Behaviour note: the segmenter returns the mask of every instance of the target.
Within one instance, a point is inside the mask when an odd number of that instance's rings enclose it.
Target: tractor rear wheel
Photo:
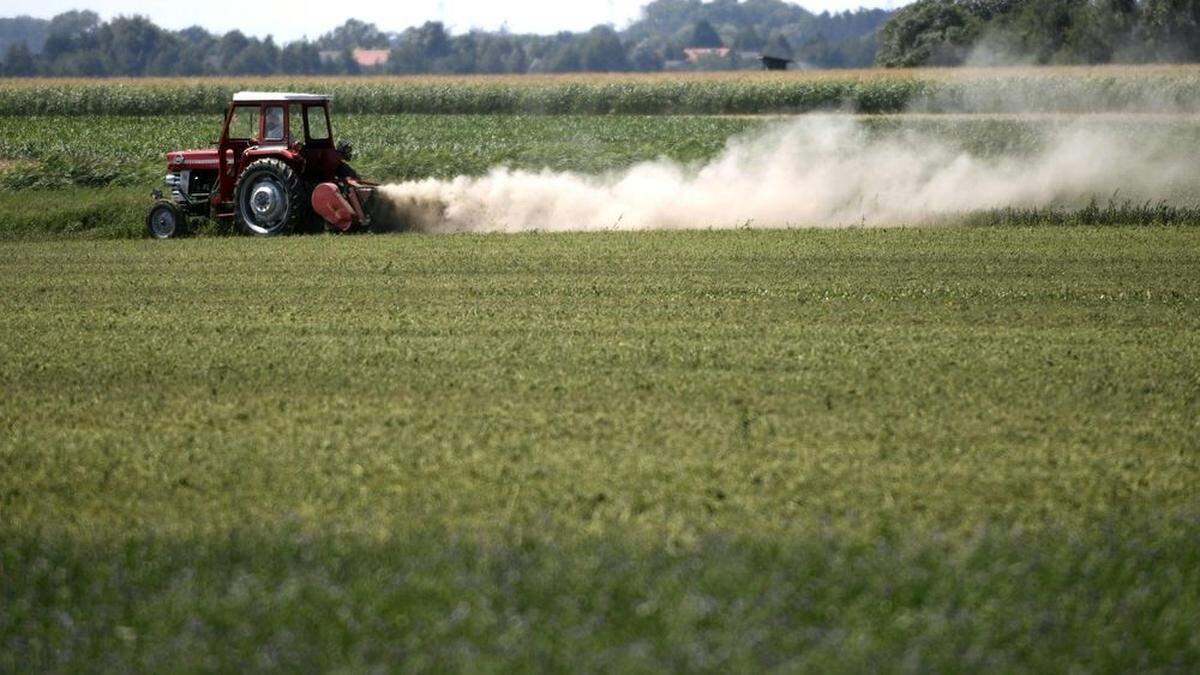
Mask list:
[[[187,219],[181,209],[173,201],[163,199],[155,202],[147,215],[147,231],[150,236],[157,239],[166,239],[182,237],[186,234]]]
[[[252,162],[242,173],[237,182],[234,195],[237,212],[237,218],[242,230],[249,234],[261,236],[271,236],[289,233],[302,221],[306,203],[302,181],[292,168],[280,160],[267,158]]]

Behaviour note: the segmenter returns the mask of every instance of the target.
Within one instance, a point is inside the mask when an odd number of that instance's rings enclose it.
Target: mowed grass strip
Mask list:
[[[1010,229],[656,233],[4,244],[0,267],[0,669],[327,669],[335,667],[653,669],[1194,669],[1200,662],[1194,619],[1200,612],[1200,233],[1193,229]]]

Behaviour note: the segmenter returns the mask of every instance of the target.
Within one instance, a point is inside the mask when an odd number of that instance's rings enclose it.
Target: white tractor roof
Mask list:
[[[244,91],[233,94],[233,102],[285,101],[313,102],[330,100],[331,96],[302,93],[267,92]]]

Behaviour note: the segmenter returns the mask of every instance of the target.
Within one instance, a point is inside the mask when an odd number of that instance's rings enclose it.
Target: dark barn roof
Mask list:
[[[791,59],[765,55],[759,57],[763,64],[764,69],[771,70],[786,70],[789,64],[794,61]]]

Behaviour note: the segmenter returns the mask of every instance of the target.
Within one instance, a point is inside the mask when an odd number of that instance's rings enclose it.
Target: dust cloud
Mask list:
[[[599,175],[497,168],[484,175],[393,184],[381,188],[386,221],[397,228],[426,233],[489,232],[883,226],[926,223],[986,209],[1084,205],[1089,200],[1129,199],[1166,202],[1193,191],[1200,163],[1187,143],[1172,143],[1169,136],[1144,135],[1089,125],[1062,124],[1032,152],[994,156],[973,154],[933,133],[902,129],[884,134],[873,133],[849,116],[813,115],[782,122],[756,134],[732,139],[718,156],[704,164],[686,165],[667,160],[645,162],[618,172]]]

